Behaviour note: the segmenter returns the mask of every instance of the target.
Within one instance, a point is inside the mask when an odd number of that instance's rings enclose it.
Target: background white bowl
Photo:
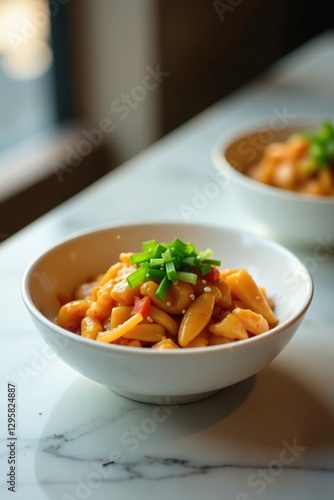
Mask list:
[[[300,244],[304,246],[311,247],[325,239],[326,244],[334,245],[334,197],[316,196],[305,195],[274,187],[259,182],[244,174],[248,167],[257,163],[261,157],[264,149],[269,143],[285,141],[292,134],[297,132],[316,129],[321,125],[321,121],[317,122],[305,121],[288,125],[281,125],[276,129],[270,121],[257,123],[221,136],[214,145],[212,151],[212,161],[217,170],[224,173],[230,181],[229,188],[233,197],[250,220],[254,222],[253,229],[284,244]]]
[[[180,223],[145,223],[102,228],[79,234],[63,241],[35,260],[26,271],[22,284],[23,299],[33,320],[44,339],[65,363],[87,377],[107,386],[119,394],[140,401],[161,404],[181,403],[198,400],[220,389],[245,379],[259,371],[275,358],[290,340],[300,324],[312,300],[313,286],[309,273],[299,259],[283,247],[265,239],[236,230],[215,226]],[[267,333],[242,341],[228,345],[160,351],[142,348],[130,348],[125,346],[104,344],[78,336],[59,327],[54,322],[59,306],[56,293],[70,294],[76,286],[90,276],[103,272],[117,260],[121,251],[140,251],[142,241],[154,238],[160,241],[171,241],[176,237],[195,243],[198,249],[212,248],[215,258],[222,260],[222,267],[246,268],[260,285],[264,286],[276,302],[279,325]]]

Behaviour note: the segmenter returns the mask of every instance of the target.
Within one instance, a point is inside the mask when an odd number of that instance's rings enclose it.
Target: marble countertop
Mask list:
[[[76,373],[47,348],[31,321],[21,299],[20,288],[23,272],[32,259],[64,237],[76,231],[107,223],[164,219],[214,222],[259,231],[235,205],[211,164],[210,151],[217,137],[238,125],[259,117],[314,114],[320,117],[334,115],[334,34],[326,33],[287,57],[261,78],[205,111],[93,185],[2,243],[0,247],[1,301],[1,352],[0,497],[39,500],[107,499],[138,500],[150,498],[160,500],[175,499],[252,500],[260,497],[269,500],[308,500],[333,498],[334,488],[334,309],[334,250],[326,246],[320,260],[317,252],[291,246],[311,272],[315,286],[314,298],[303,324],[285,350],[265,369],[255,376],[200,402],[185,405],[163,406],[148,405],[125,399]],[[16,386],[15,439],[8,436],[8,387]],[[207,197],[205,189],[209,183],[216,183],[215,196]],[[9,489],[13,480],[15,492]]]

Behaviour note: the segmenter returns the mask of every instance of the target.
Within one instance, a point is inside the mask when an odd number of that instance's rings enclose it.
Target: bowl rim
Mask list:
[[[311,303],[314,292],[314,283],[311,274],[299,258],[285,246],[270,239],[241,229],[215,223],[183,222],[172,220],[164,220],[160,222],[155,220],[133,221],[111,224],[98,225],[87,229],[77,231],[61,239],[55,244],[51,246],[32,259],[26,268],[21,280],[21,296],[26,307],[32,317],[43,324],[46,328],[51,329],[67,339],[106,352],[110,350],[116,353],[125,355],[165,357],[184,356],[203,356],[204,353],[213,354],[217,352],[232,351],[267,342],[272,337],[278,335],[300,320],[306,313]],[[302,305],[296,313],[270,330],[256,336],[236,342],[224,344],[194,348],[188,347],[177,349],[155,350],[156,349],[131,348],[115,344],[102,343],[82,337],[59,326],[42,314],[33,302],[29,289],[30,279],[36,265],[45,257],[67,243],[100,232],[135,227],[153,227],[189,227],[201,229],[211,229],[230,233],[251,238],[255,241],[275,249],[296,261],[303,270],[303,274],[307,290],[306,296]]]
[[[268,123],[263,118],[250,121],[245,125],[235,127],[217,137],[213,144],[211,151],[211,160],[217,170],[224,171],[237,182],[247,188],[251,188],[261,193],[279,198],[284,198],[292,200],[298,203],[311,203],[315,205],[334,205],[334,196],[314,196],[307,194],[291,191],[262,183],[248,176],[232,166],[226,158],[225,153],[228,147],[232,144],[242,140],[246,140],[248,136],[259,132],[263,128],[268,128]],[[313,120],[307,118],[303,121],[297,122],[286,125],[280,130],[276,130],[279,132],[283,130],[298,129],[311,130],[315,122],[314,117]]]

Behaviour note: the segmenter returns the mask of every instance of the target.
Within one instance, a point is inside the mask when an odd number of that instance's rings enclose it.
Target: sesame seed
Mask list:
[[[208,292],[207,293],[211,292],[211,288],[209,287],[204,287],[204,292]]]
[[[186,310],[184,308],[182,311],[182,314],[185,314]]]
[[[191,300],[195,300],[195,295],[193,294],[191,294],[190,297]]]
[[[147,316],[147,321],[151,323],[153,323],[153,319],[149,316]]]
[[[206,280],[204,278],[202,281],[202,284],[206,284]]]
[[[166,304],[168,307],[171,306],[171,302],[167,302]]]

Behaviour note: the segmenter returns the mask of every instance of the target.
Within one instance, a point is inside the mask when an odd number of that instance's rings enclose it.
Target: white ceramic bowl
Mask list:
[[[250,178],[243,173],[249,166],[257,163],[262,155],[264,148],[273,141],[285,141],[292,133],[317,129],[322,122],[315,123],[310,121],[278,126],[276,122],[269,121],[250,125],[243,129],[239,128],[218,138],[212,149],[212,160],[215,167],[219,172],[223,172],[229,180],[229,188],[236,202],[250,222],[254,231],[285,244],[296,244],[311,248],[322,242],[327,246],[334,246],[334,197],[316,196],[305,195],[266,185]]]
[[[277,356],[291,339],[301,322],[311,302],[313,291],[312,281],[308,271],[296,256],[280,245],[265,239],[239,231],[218,226],[166,222],[160,223],[131,224],[97,229],[76,235],[61,242],[39,257],[28,267],[23,278],[22,289],[23,300],[37,328],[44,339],[65,363],[85,376],[107,386],[117,393],[129,398],[145,402],[160,404],[184,403],[201,399],[225,387],[246,379],[261,370]],[[264,286],[276,302],[276,313],[279,318],[279,325],[267,333],[236,343],[200,348],[185,348],[161,351],[142,348],[130,348],[125,346],[104,344],[78,336],[59,327],[54,322],[59,306],[56,296],[58,292],[69,293],[89,275],[94,275],[104,271],[117,260],[121,251],[140,251],[142,241],[154,238],[160,241],[171,241],[176,237],[193,242],[199,249],[212,248],[215,258],[221,259],[223,268],[232,267],[247,268],[259,285]]]

